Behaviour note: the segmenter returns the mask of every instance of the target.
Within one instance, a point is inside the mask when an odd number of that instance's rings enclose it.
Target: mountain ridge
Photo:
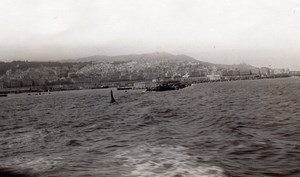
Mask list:
[[[85,57],[74,59],[59,60],[59,61],[66,62],[106,62],[125,61],[148,61],[148,62],[152,60],[157,61],[177,61],[175,60],[182,61],[198,61],[198,60],[187,55],[182,54],[178,55],[174,55],[170,53],[164,52],[156,52],[152,53],[136,54],[118,55],[114,56],[104,55],[96,55]]]
[[[199,60],[192,57],[184,54],[180,54],[176,55],[170,53],[164,52],[154,52],[152,53],[136,54],[118,55],[114,56],[102,55],[96,55],[74,59],[57,60],[60,62],[86,62],[99,63],[104,62],[108,63],[119,62],[140,61],[155,62],[155,63],[160,62],[191,62],[208,66],[215,66],[220,68],[229,69],[254,69],[259,68],[245,63],[237,64],[228,65],[230,64],[224,64],[212,63],[204,61]]]

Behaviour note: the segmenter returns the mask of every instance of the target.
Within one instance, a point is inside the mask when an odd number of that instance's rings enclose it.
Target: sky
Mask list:
[[[158,52],[168,52],[174,54],[185,54],[200,60],[214,63],[231,64],[247,63],[257,66],[266,66],[276,68],[289,68],[293,70],[300,70],[300,1],[296,0],[0,0],[0,60],[8,61],[15,60],[54,60],[76,58],[98,55],[113,55],[136,54]]]

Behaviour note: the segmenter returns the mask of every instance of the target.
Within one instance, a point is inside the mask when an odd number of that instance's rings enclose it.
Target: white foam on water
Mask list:
[[[24,157],[20,158],[13,159],[9,162],[7,162],[7,166],[8,168],[12,166],[21,167],[19,168],[26,169],[30,169],[34,172],[41,172],[51,170],[57,167],[58,166],[62,166],[63,164],[63,158],[59,157],[38,157],[34,158],[28,157]]]
[[[187,154],[187,149],[183,147],[179,146],[166,146],[168,145],[158,146],[142,145],[127,151],[120,152],[116,157],[124,161],[125,162],[124,166],[128,167],[132,171],[126,176],[135,177],[226,177],[222,168],[214,166],[210,166],[205,164],[199,164],[196,157],[191,156]]]
[[[49,170],[57,166],[62,163],[63,158],[58,157],[54,158],[49,158],[42,157],[34,159],[33,160],[28,162],[23,165],[24,166],[33,168],[36,171],[44,171]]]

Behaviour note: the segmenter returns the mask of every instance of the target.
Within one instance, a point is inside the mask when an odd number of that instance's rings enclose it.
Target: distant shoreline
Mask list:
[[[67,84],[69,85],[56,85],[54,90],[52,86],[47,86],[33,87],[29,87],[9,88],[5,88],[1,90],[0,89],[0,94],[10,94],[31,93],[37,95],[45,93],[48,93],[62,91],[82,90],[105,89],[110,88],[123,88],[119,86],[95,87],[85,87],[85,83],[81,86],[76,85],[72,84]],[[198,82],[181,81],[182,83],[197,84],[207,83],[224,82],[240,81],[253,80],[258,80],[273,79],[292,78],[298,78],[300,77],[291,76],[287,77],[268,77],[252,79],[247,79],[239,78],[241,79],[236,78],[231,80],[205,80]],[[138,90],[139,89],[132,87],[130,88],[134,89]],[[165,81],[166,83],[169,81]],[[119,82],[115,82],[113,83],[117,83]]]

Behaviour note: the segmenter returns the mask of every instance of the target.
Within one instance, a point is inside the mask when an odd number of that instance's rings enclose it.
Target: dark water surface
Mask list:
[[[117,176],[166,177],[195,176],[204,177],[223,177],[228,176],[251,177],[274,177],[299,176],[300,168],[300,79],[284,79],[200,84],[191,86],[182,90],[165,92],[119,91],[114,90],[117,104],[110,104],[109,90],[91,90],[60,92],[40,96],[14,95],[0,99],[0,167],[5,167],[32,172],[44,177],[50,176],[69,177],[90,176],[119,177]]]

